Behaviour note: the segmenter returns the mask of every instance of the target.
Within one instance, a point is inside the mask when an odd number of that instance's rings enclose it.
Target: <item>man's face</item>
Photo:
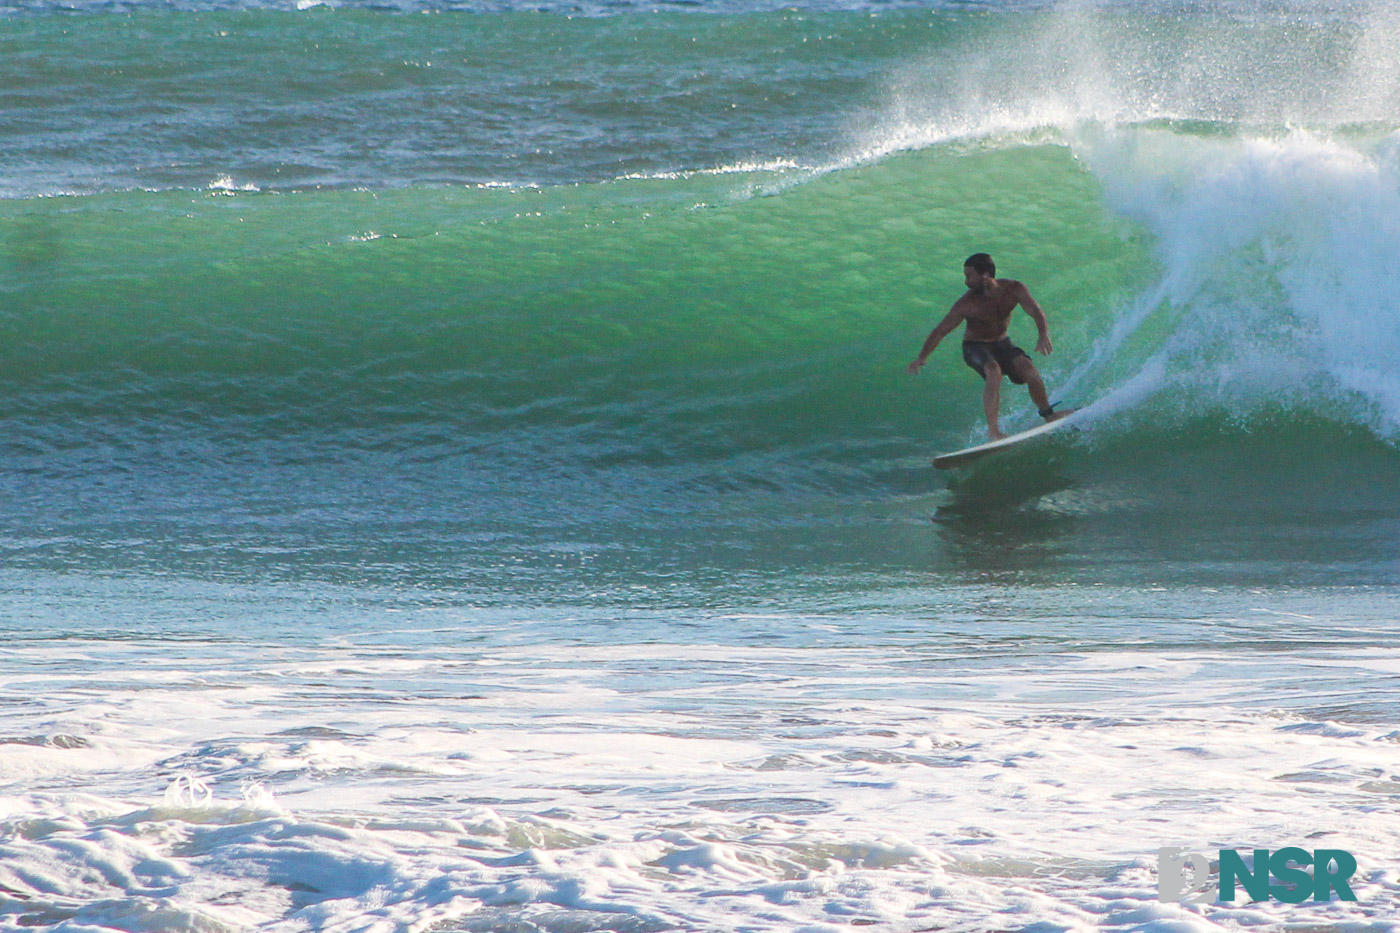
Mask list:
[[[984,276],[969,266],[964,266],[963,270],[966,284],[969,289],[980,291],[985,287]]]

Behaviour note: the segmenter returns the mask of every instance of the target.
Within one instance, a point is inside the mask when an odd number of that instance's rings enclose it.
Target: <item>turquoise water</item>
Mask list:
[[[1395,607],[1399,592],[1400,298],[1399,18],[1386,4],[830,4],[799,10],[723,5],[292,5],[0,4],[0,927],[12,930],[495,930],[1182,929],[1393,929],[1397,898]],[[961,289],[962,259],[985,249],[1047,309],[1056,352],[1037,361],[1055,398],[1089,408],[1082,428],[956,474],[932,470],[930,457],[982,437],[981,384],[947,344],[915,378],[904,367]],[[1280,847],[1317,838],[1355,853],[1359,904],[1166,906],[1156,901],[1156,848]],[[1023,389],[1006,388],[1003,424],[1035,423]],[[1033,346],[1033,323],[1018,317],[1011,336]]]

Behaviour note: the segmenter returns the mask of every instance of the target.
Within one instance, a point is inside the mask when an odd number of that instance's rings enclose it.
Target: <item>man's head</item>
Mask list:
[[[970,289],[986,289],[988,281],[997,277],[997,263],[991,261],[991,257],[983,252],[975,252],[967,258],[967,262],[963,263],[963,280]]]
[[[971,269],[981,276],[997,277],[997,263],[991,261],[991,257],[983,252],[975,252],[967,258],[967,262],[963,263],[963,269]]]

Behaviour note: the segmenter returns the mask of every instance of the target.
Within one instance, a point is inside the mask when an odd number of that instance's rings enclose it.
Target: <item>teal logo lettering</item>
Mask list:
[[[1357,869],[1357,862],[1350,853],[1339,849],[1318,849],[1312,852],[1296,847],[1285,847],[1272,852],[1267,849],[1254,849],[1250,865],[1239,850],[1219,850],[1218,879],[1210,878],[1210,865],[1204,856],[1175,847],[1163,847],[1158,850],[1159,902],[1234,902],[1241,887],[1252,901],[1276,900],[1287,903],[1300,903],[1310,898],[1316,902],[1330,901],[1334,890],[1339,900],[1356,901],[1348,882]]]

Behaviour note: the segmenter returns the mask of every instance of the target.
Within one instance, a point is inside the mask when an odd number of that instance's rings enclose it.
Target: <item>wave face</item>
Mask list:
[[[609,550],[650,528],[653,559],[688,547],[697,561],[806,562],[832,501],[848,503],[822,559],[900,563],[913,528],[886,536],[895,515],[932,511],[953,530],[1042,521],[1063,567],[1145,549],[1141,559],[1211,559],[1199,515],[1223,515],[1213,533],[1271,565],[1351,559],[1384,577],[1400,499],[1390,487],[1400,426],[1400,296],[1391,257],[1400,245],[1400,75],[1390,57],[1400,20],[1386,5],[1073,6],[1009,16],[995,8],[566,18],[538,14],[395,16],[352,10],[13,17],[0,21],[15,110],[0,208],[0,381],[12,556],[53,566],[196,563],[185,540],[265,569],[290,555],[318,569],[453,562],[513,540],[539,566],[572,534]],[[961,259],[979,249],[998,257],[1002,273],[1026,281],[1050,314],[1057,351],[1041,365],[1056,396],[1100,403],[1091,431],[943,485],[926,467],[928,454],[977,437],[980,387],[948,345],[916,380],[902,368],[960,288]],[[1022,390],[1007,390],[1008,422],[1030,424]],[[1317,516],[1351,516],[1316,542]],[[989,42],[1016,48],[1015,65],[985,53]],[[709,545],[694,544],[697,524],[717,530]],[[1034,343],[1024,317],[1012,336]]]

